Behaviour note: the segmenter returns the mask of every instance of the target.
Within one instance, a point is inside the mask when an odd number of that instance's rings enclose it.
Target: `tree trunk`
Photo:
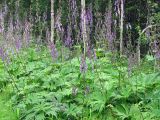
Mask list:
[[[122,56],[123,52],[123,26],[124,22],[123,24],[124,20],[124,2],[125,1],[121,0],[121,9],[120,22],[120,56]]]
[[[82,26],[82,35],[83,43],[84,47],[83,45],[84,49],[83,47],[84,51],[84,57],[86,57],[86,49],[87,41],[86,28],[86,18],[85,5],[85,0],[81,0],[81,18],[82,22],[81,20]]]
[[[54,42],[54,0],[51,0],[51,39],[50,37],[51,42]]]

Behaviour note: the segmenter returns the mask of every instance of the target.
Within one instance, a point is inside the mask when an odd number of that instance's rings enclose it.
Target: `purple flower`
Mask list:
[[[72,45],[72,41],[71,36],[67,35],[65,42],[65,45],[70,48]]]
[[[20,52],[20,50],[22,46],[22,44],[20,40],[19,39],[15,41],[15,45],[17,53],[19,50]]]
[[[91,25],[92,25],[93,21],[93,20],[92,7],[91,7],[87,9],[86,12],[86,24]]]
[[[10,60],[8,55],[3,48],[0,47],[0,57],[2,60],[2,61],[7,63],[8,65],[10,62]]]
[[[70,48],[72,46],[73,42],[72,38],[71,37],[71,32],[69,28],[69,27],[68,25],[67,32],[65,40],[65,45]]]
[[[3,62],[5,60],[5,56],[3,48],[0,48],[0,56]]]
[[[58,53],[54,43],[52,41],[49,45],[51,55],[53,60],[54,60],[58,57]]]
[[[80,71],[81,73],[85,73],[86,72],[88,67],[84,56],[82,54],[80,66]]]

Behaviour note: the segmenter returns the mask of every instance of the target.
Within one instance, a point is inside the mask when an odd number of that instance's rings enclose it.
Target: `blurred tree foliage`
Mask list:
[[[131,33],[130,38],[133,46],[136,46],[137,42],[135,41],[137,40],[139,36],[139,32],[137,28],[138,26],[142,31],[147,25],[154,24],[159,24],[160,22],[160,4],[159,0],[125,0],[125,8],[124,29],[124,41],[126,44],[123,45],[127,45],[127,40],[128,42],[129,37],[129,33],[131,30]],[[35,22],[34,24],[39,26],[39,22],[41,22],[42,17],[43,19],[44,14],[46,14],[46,22],[48,23],[48,27],[50,30],[50,0],[7,0],[1,0],[0,3],[5,3],[7,4],[9,9],[10,9],[9,16],[16,14],[16,10],[19,6],[18,10],[19,17],[22,20],[31,18],[32,15],[34,19],[35,20],[31,20]],[[86,5],[87,7],[92,6],[93,12],[92,10],[93,16],[93,25],[92,30],[91,43],[95,43],[96,40],[93,40],[95,33],[96,30],[95,27],[97,23],[97,19],[100,18],[103,22],[105,17],[106,9],[111,5],[112,7],[112,15],[113,23],[115,19],[119,23],[119,19],[116,15],[116,13],[114,9],[115,5],[115,2],[120,0],[111,0],[111,4],[110,4],[109,0],[86,0]],[[58,9],[61,8],[61,22],[65,29],[67,27],[69,20],[69,16],[72,15],[72,11],[70,11],[70,2],[73,0],[55,0],[55,17],[58,13]],[[77,19],[79,25],[80,21],[80,11],[81,6],[80,4],[80,0],[76,0],[77,4],[77,13],[79,16],[77,16],[76,21]],[[41,17],[40,20],[36,24],[36,16]],[[118,33],[119,31],[119,27],[116,26],[116,30]],[[130,31],[127,28],[128,25],[131,25]],[[38,30],[37,29],[34,31],[38,31],[42,28],[38,26]],[[16,3],[19,1],[19,5],[18,7]],[[119,38],[119,36],[117,33],[117,38]],[[75,34],[75,31],[71,33]],[[112,25],[113,29],[115,26]],[[38,33],[40,32],[35,32]]]

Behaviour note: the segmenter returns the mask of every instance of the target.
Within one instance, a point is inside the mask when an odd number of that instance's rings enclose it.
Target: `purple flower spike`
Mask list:
[[[5,52],[3,48],[0,47],[0,57],[2,60],[2,61],[7,63],[8,65],[10,62],[10,60],[7,53]]]
[[[91,25],[92,25],[93,21],[93,20],[92,7],[89,7],[87,11],[86,9],[86,24]]]
[[[70,27],[68,25],[67,32],[65,41],[65,45],[70,48],[72,46],[73,42],[72,38],[71,37]]]
[[[20,51],[20,50],[22,46],[22,44],[20,40],[16,40],[18,41],[15,41],[16,50],[17,52]]]
[[[3,48],[0,48],[0,56],[3,62],[5,59],[5,57]]]
[[[53,60],[55,60],[58,56],[58,52],[57,51],[54,43],[50,43],[49,46],[51,55]]]
[[[70,36],[67,36],[67,37],[65,41],[65,45],[70,48],[72,45],[72,40]]]
[[[86,63],[86,61],[83,55],[82,55],[81,59],[80,68],[80,72],[82,73],[86,73],[88,67]]]

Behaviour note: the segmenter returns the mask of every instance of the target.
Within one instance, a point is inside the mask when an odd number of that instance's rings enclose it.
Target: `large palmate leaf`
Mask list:
[[[129,106],[131,105],[122,104],[120,105],[119,105],[113,108],[113,110],[119,119],[120,118],[122,120],[130,119],[133,120],[141,120],[143,117],[140,110],[138,105],[137,104],[133,105]]]

